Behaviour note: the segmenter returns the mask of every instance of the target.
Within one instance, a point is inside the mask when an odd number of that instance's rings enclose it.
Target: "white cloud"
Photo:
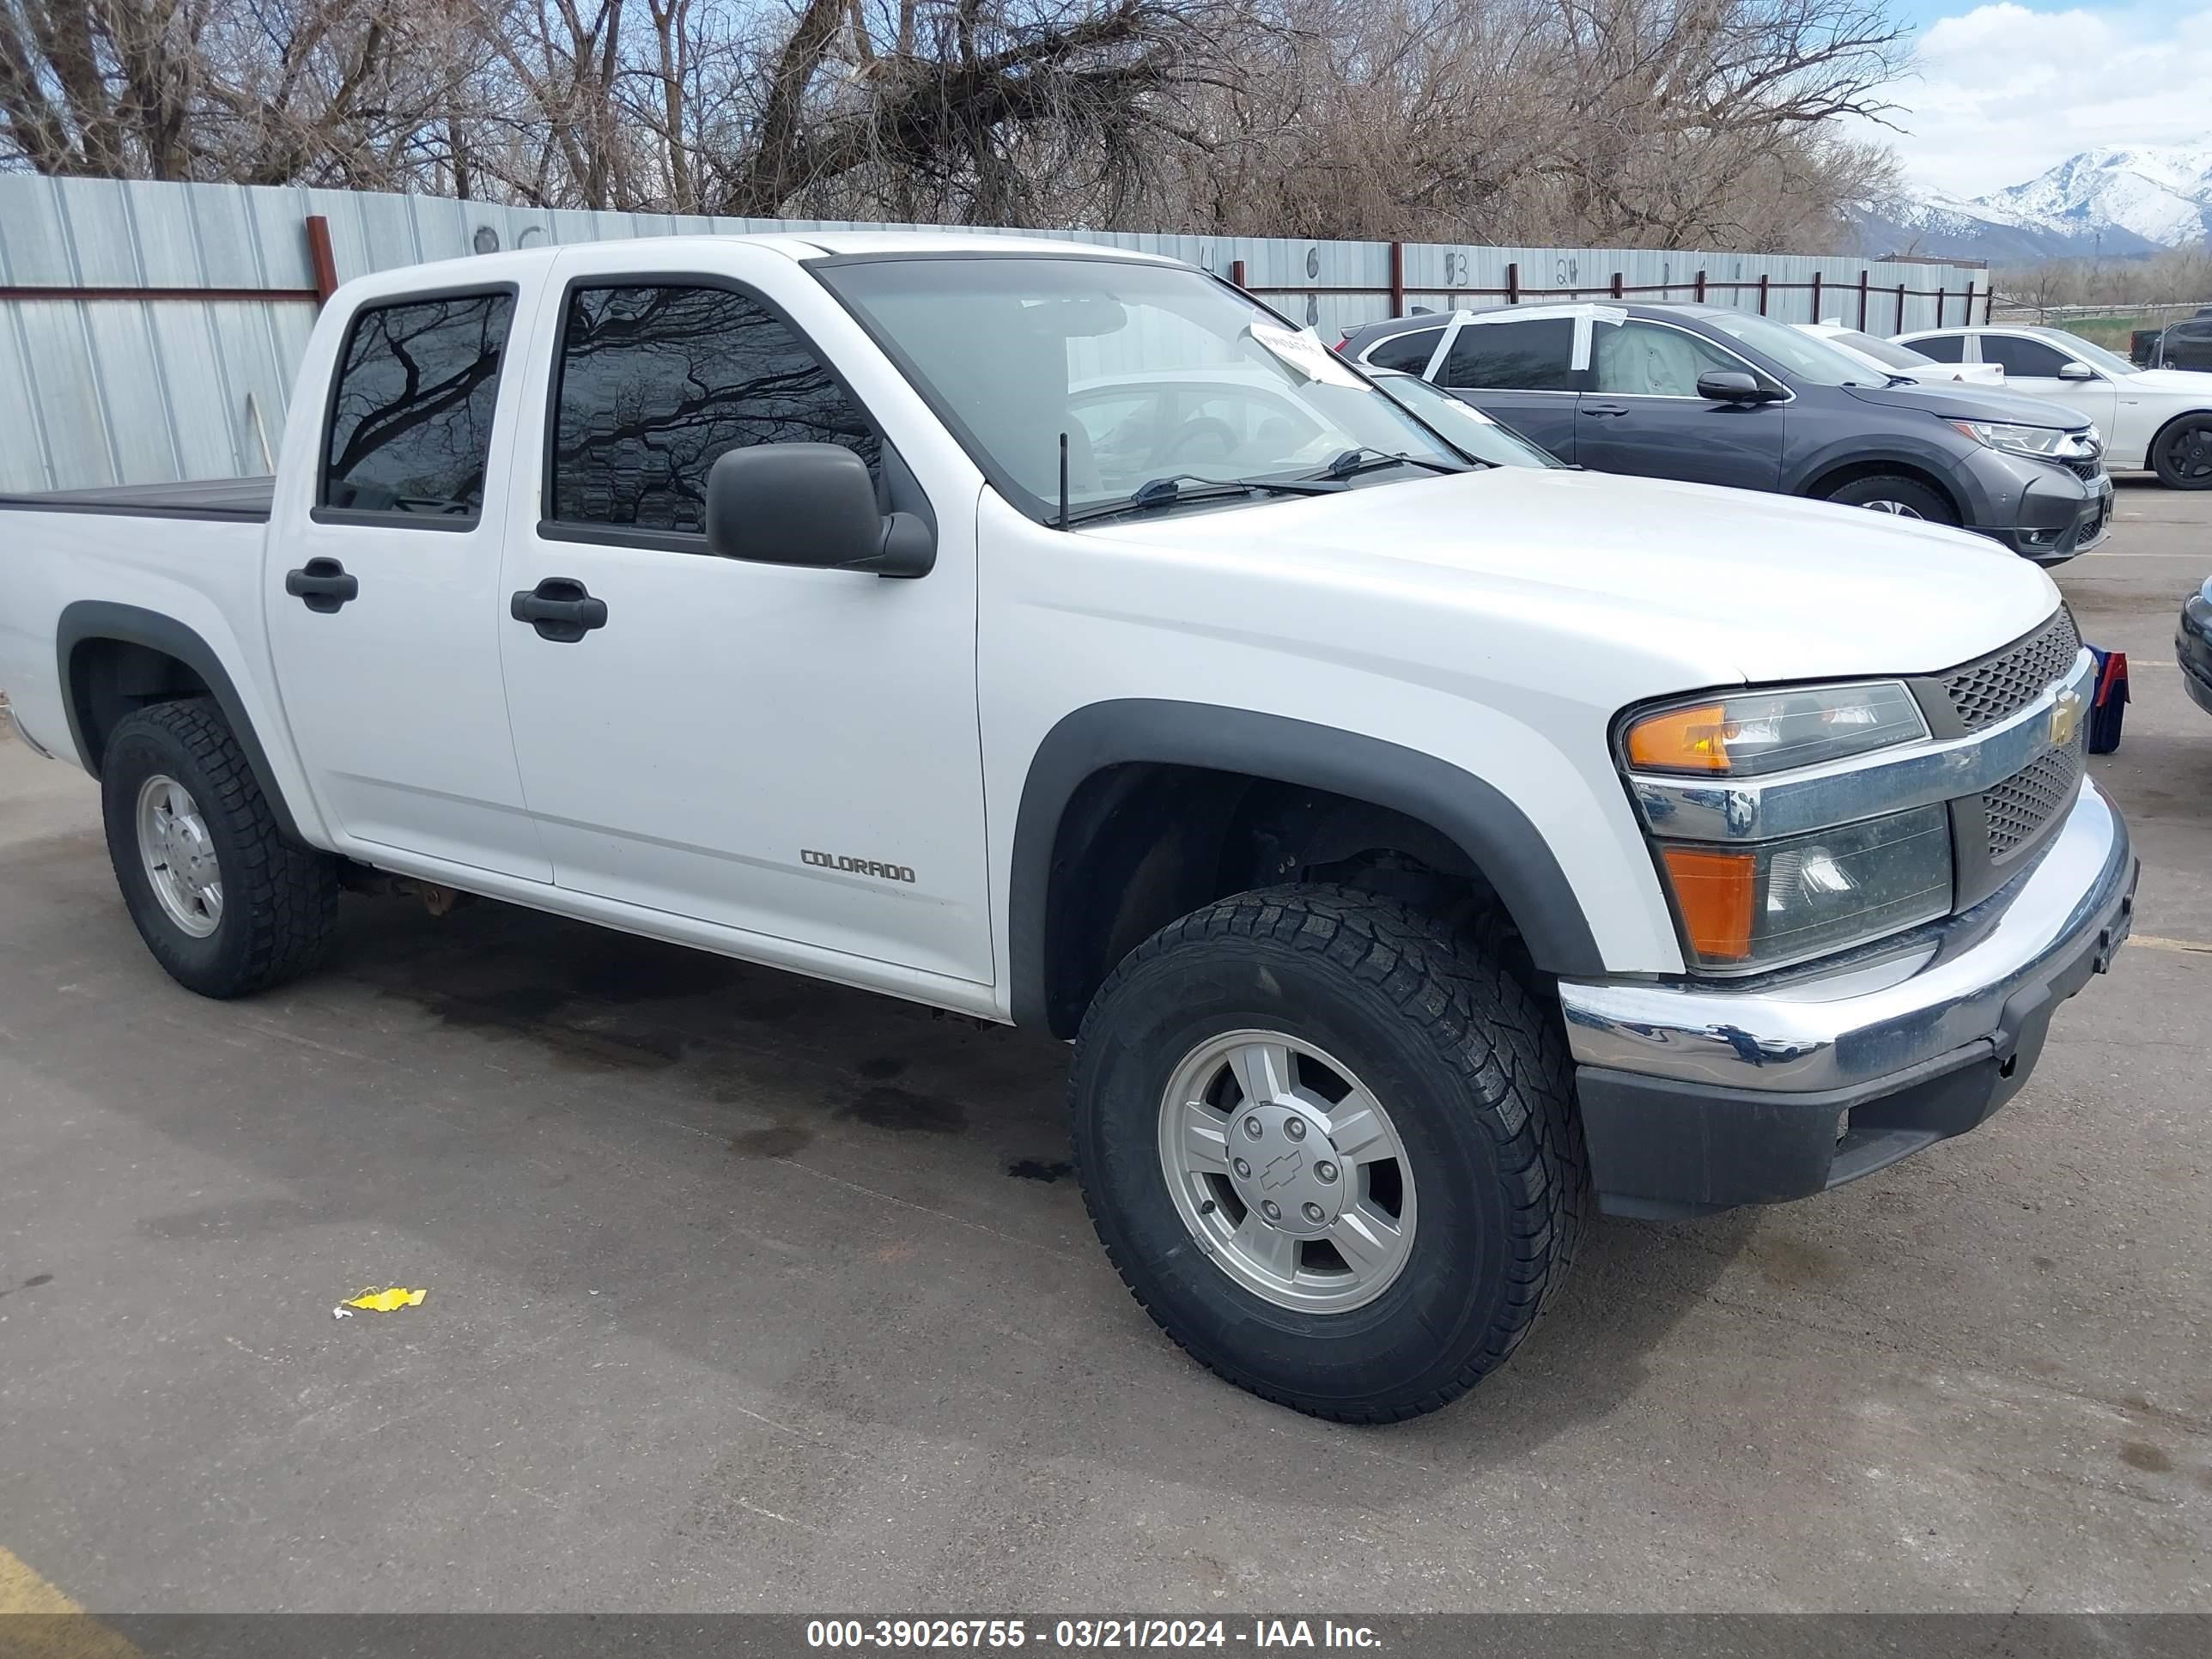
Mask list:
[[[1902,132],[1868,127],[1862,135],[1885,138],[1895,148],[1914,182],[1968,197],[2026,180],[2072,155],[2093,147],[2212,143],[2212,9],[2035,11],[2006,0],[1936,21],[1917,42],[1914,72],[1886,93],[1902,109],[1889,118]]]

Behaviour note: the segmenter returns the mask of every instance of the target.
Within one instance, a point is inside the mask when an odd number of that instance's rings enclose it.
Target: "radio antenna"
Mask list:
[[[1069,440],[1067,432],[1062,431],[1059,435],[1059,458],[1058,477],[1059,487],[1058,527],[1064,532],[1069,528]]]

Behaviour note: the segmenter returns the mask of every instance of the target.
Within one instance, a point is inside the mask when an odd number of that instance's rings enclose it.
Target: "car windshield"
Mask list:
[[[1066,437],[1067,504],[1074,514],[1127,501],[1146,485],[1175,477],[1184,487],[1146,492],[1152,507],[1185,500],[1224,504],[1208,483],[1337,478],[1358,488],[1465,469],[1459,455],[1307,331],[1297,331],[1226,285],[1189,268],[1098,258],[980,254],[973,257],[864,258],[816,264],[814,272],[860,320],[952,430],[996,488],[1029,515],[1049,521],[1059,511],[1061,434]],[[1230,497],[1229,505],[1266,498],[1257,491]]]
[[[1838,334],[1825,337],[1830,343],[1847,349],[1876,362],[1905,372],[1932,366],[1934,360],[1907,347],[1857,331],[1845,331]]]
[[[2029,331],[2041,336],[2108,374],[2131,375],[2142,372],[2137,365],[2077,335],[2058,329],[2039,327]]]
[[[1778,364],[1799,379],[1819,386],[1880,386],[1887,383],[1885,375],[1819,338],[1755,313],[1709,313],[1699,316],[1699,322],[1732,336]]]
[[[1394,370],[1374,374],[1375,384],[1468,455],[1495,465],[1558,468],[1565,464],[1462,399],[1418,376]]]

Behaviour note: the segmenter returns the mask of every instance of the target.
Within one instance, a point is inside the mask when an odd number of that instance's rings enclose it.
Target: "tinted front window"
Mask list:
[[[2051,338],[2063,355],[2086,362],[2106,374],[2117,376],[2127,376],[2136,372],[2136,367],[2123,358],[2088,340],[2065,331],[2039,327],[2037,333]]]
[[[2039,342],[2014,337],[1986,334],[1981,337],[1981,354],[1984,362],[2002,364],[2008,377],[2057,377],[2062,366],[2071,359],[2054,347]]]
[[[1577,389],[1576,373],[1571,366],[1575,324],[1571,317],[1492,323],[1470,323],[1459,330],[1439,377],[1444,386],[1469,389],[1571,391]]]
[[[1966,337],[1959,334],[1940,334],[1917,337],[1908,343],[1909,349],[1932,361],[1948,363],[1963,363]]]
[[[370,307],[357,313],[341,361],[325,447],[322,503],[331,507],[455,520],[472,519],[481,513],[501,355],[513,308],[512,295],[501,292]]]
[[[1364,360],[1374,368],[1402,371],[1419,374],[1425,371],[1443,331],[1440,326],[1413,331],[1391,337],[1373,347]]]
[[[730,289],[672,284],[578,289],[571,294],[563,335],[550,489],[550,517],[562,522],[689,532],[703,531],[705,483],[714,459],[734,447],[781,442],[830,442],[849,447],[875,468],[879,440],[814,352],[760,303]]]

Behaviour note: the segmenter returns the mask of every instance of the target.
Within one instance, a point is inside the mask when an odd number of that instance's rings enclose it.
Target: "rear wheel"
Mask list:
[[[1550,1018],[1493,954],[1451,939],[1438,923],[1395,903],[1339,888],[1291,887],[1239,896],[1173,923],[1129,956],[1091,1005],[1077,1046],[1070,1097],[1074,1141],[1087,1204],[1111,1259],[1152,1316],[1187,1351],[1230,1382],[1298,1410],[1349,1422],[1398,1420],[1443,1407],[1503,1362],[1528,1332],[1570,1263],[1589,1199],[1563,1042]]]
[[[109,738],[101,767],[105,825],[112,861],[128,911],[150,951],[177,981],[205,996],[230,999],[262,990],[309,970],[320,958],[334,922],[338,885],[337,860],[284,842],[270,806],[227,721],[211,702],[193,700],[156,704],[126,717]]]
[[[2180,417],[2160,432],[2154,442],[2151,457],[2154,468],[2161,483],[2172,489],[2199,489],[2212,488],[2212,413],[2197,413]]]
[[[1900,475],[1875,475],[1851,480],[1830,491],[1825,498],[1838,504],[1858,507],[1900,517],[1956,526],[1960,521],[1958,514],[1940,493],[1919,481]]]

